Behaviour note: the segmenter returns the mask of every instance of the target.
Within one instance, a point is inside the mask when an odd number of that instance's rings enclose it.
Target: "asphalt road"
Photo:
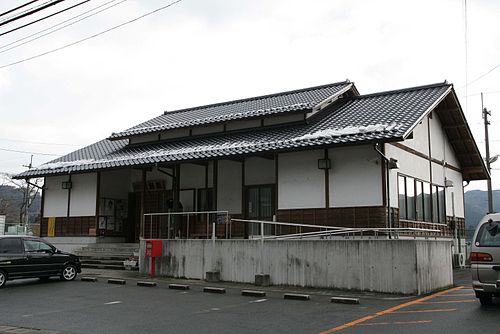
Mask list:
[[[362,295],[360,305],[330,304],[328,294],[313,292],[309,301],[283,300],[283,290],[269,288],[266,296],[261,298],[240,296],[240,286],[228,285],[227,293],[222,295],[201,292],[203,285],[192,285],[189,291],[169,290],[166,283],[160,282],[159,286],[151,288],[136,286],[134,281],[129,280],[125,286],[107,284],[104,278],[95,283],[77,281],[71,282],[26,280],[9,283],[6,288],[0,291],[0,325],[28,327],[70,333],[292,333],[440,333],[500,333],[500,303],[498,299],[492,307],[481,307],[473,295],[467,273],[461,273],[462,277],[457,280],[461,285],[453,289],[422,298],[414,298],[378,295]]]

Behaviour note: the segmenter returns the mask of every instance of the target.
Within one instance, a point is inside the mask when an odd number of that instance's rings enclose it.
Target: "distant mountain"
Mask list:
[[[0,188],[0,214],[6,214],[6,222],[9,223],[18,224],[20,221],[20,212],[23,201],[24,194],[22,189],[11,186],[1,185]],[[41,199],[38,193],[29,211],[30,222],[34,222],[39,214],[41,206]]]
[[[464,195],[465,199],[465,217],[466,229],[474,229],[479,221],[488,211],[488,206],[487,191],[475,190],[470,191],[466,191]],[[500,190],[493,190],[493,196],[494,212],[500,212]]]

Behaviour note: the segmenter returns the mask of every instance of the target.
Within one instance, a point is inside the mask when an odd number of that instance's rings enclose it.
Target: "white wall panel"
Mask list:
[[[68,190],[62,188],[62,182],[69,181],[69,176],[66,175],[62,176],[45,177],[44,204],[44,217],[67,217],[67,208]]]
[[[422,153],[428,154],[429,149],[428,140],[428,131],[427,116],[415,128],[413,132],[413,139],[405,140],[404,145]]]
[[[70,217],[83,216],[95,216],[96,210],[97,178],[97,173],[90,173],[88,174],[76,174],[72,175],[72,185],[70,201]]]
[[[315,151],[306,151],[280,154],[278,165],[278,209],[315,208],[325,207],[325,179],[323,170],[318,169],[318,159],[323,158],[323,151],[319,150]]]
[[[374,150],[372,146],[354,146],[334,149],[329,149],[329,157],[332,163],[329,179],[330,195],[330,207],[374,206],[378,206],[383,204],[382,193],[382,174],[380,160],[380,156]]]

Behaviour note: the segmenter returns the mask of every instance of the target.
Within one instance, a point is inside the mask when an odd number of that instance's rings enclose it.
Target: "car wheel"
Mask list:
[[[479,296],[479,300],[481,304],[482,305],[491,305],[492,303],[492,295],[490,294],[481,294],[483,295]]]
[[[3,288],[5,285],[7,280],[7,276],[5,272],[2,270],[0,270],[0,288]]]
[[[61,275],[61,279],[65,281],[71,281],[75,279],[77,275],[77,270],[75,266],[71,264],[67,264],[63,269]]]

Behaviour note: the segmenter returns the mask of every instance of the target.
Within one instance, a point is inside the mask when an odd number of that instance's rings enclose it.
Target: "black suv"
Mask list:
[[[60,276],[61,280],[69,281],[74,280],[81,271],[81,265],[77,256],[60,251],[56,247],[37,237],[25,236],[0,236],[0,288],[4,287],[7,280],[26,278],[34,278],[47,279],[52,276]]]

